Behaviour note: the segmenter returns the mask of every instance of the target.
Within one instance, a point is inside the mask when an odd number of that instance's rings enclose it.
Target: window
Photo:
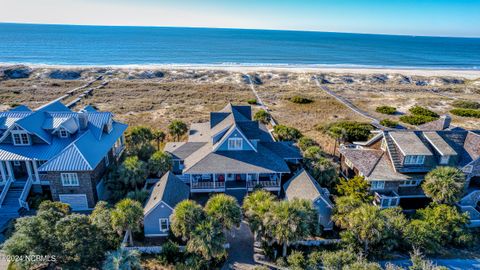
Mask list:
[[[169,229],[169,222],[168,218],[161,218],[159,219],[160,231],[163,232],[167,232]]]
[[[463,170],[464,173],[471,173],[473,170],[473,165],[468,165],[464,167]]]
[[[449,163],[449,156],[441,156],[440,160],[440,164],[443,165],[445,165]]]
[[[404,180],[406,181],[402,181],[399,186],[404,186],[402,187],[411,186],[418,186],[418,185],[420,182],[420,180]]]
[[[16,165],[17,167],[21,165],[20,162],[21,161],[16,160],[13,162],[15,167]]]
[[[398,205],[399,199],[396,197],[382,197],[381,202],[381,207],[384,208],[394,207]]]
[[[64,186],[79,186],[78,175],[75,173],[61,173],[61,178],[63,187]]]
[[[231,150],[241,150],[243,145],[243,139],[241,138],[232,138],[228,139],[228,149]]]
[[[422,165],[424,162],[425,156],[411,155],[407,156],[405,156],[404,164],[409,165]]]
[[[373,190],[384,189],[385,183],[384,181],[370,181],[371,189]]]
[[[62,138],[66,138],[70,135],[69,134],[64,128],[60,128],[59,131],[59,136]]]
[[[30,141],[29,136],[26,132],[12,132],[13,141],[14,145],[30,145]]]

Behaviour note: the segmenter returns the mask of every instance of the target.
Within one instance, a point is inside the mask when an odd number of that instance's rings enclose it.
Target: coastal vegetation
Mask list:
[[[388,119],[384,119],[380,121],[380,125],[387,127],[394,128],[398,126],[398,122],[393,120]]]
[[[254,114],[253,119],[260,122],[260,123],[264,124],[268,124],[271,118],[270,114],[266,111],[262,109],[261,109]]]
[[[308,104],[313,102],[313,100],[309,98],[302,96],[297,95],[295,96],[294,96],[289,99],[292,103],[301,104]]]
[[[459,116],[466,117],[480,118],[480,110],[478,109],[471,109],[455,108],[457,109],[452,109],[450,112],[455,115]]]
[[[281,141],[294,141],[294,142],[301,138],[302,136],[301,132],[297,129],[289,126],[281,125],[275,125],[273,131],[274,135]]]
[[[380,106],[375,109],[376,112],[384,114],[391,115],[395,114],[397,110],[395,107],[387,106]]]
[[[421,116],[426,116],[434,118],[438,118],[439,116],[438,114],[424,107],[423,107],[416,105],[409,109],[409,111],[412,115]]]
[[[370,131],[374,129],[372,125],[367,123],[352,121],[338,121],[340,122],[333,123],[326,126],[319,126],[318,129],[327,133],[331,137],[342,142],[367,141],[371,134]]]
[[[473,101],[469,100],[454,100],[456,101],[452,102],[452,106],[457,108],[468,109],[480,109],[480,102]]]
[[[408,124],[417,126],[420,125],[436,120],[436,118],[428,116],[422,115],[404,115],[400,117],[400,119],[401,121]]]

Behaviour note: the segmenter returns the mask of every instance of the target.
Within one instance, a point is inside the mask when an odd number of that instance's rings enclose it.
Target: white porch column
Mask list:
[[[193,180],[192,182],[192,174],[189,174],[190,184],[190,189],[191,191],[193,187],[192,184]]]
[[[7,181],[6,170],[5,172],[4,162],[2,161],[0,161],[0,172],[2,179],[2,181],[6,182]]]
[[[30,161],[26,160],[25,163],[27,171],[28,177],[33,179],[33,176],[32,169]]]
[[[259,173],[256,174],[257,180],[256,178],[257,181],[257,185],[259,185]]]
[[[216,174],[212,174],[213,178],[213,187],[215,190],[216,186]]]
[[[36,160],[32,160],[34,174],[35,176],[35,181],[39,183],[40,183],[40,178],[38,170],[37,162]]]
[[[10,178],[12,178],[13,181],[15,181],[15,179],[12,166],[11,161],[6,161],[6,165],[8,174]]]

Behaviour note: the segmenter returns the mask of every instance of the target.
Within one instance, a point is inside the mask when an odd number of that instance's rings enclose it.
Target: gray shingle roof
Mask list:
[[[184,173],[191,174],[214,173],[223,173],[227,172],[234,173],[286,173],[290,172],[289,168],[285,161],[264,147],[259,147],[258,151],[223,151],[211,152],[211,149],[205,149],[209,146],[207,146],[185,160],[185,166]]]
[[[382,156],[374,167],[370,174],[369,173],[368,178],[371,182],[376,180],[381,181],[396,181],[409,180],[410,178],[409,176],[395,171],[392,164],[385,153]]]
[[[427,139],[432,146],[442,155],[448,156],[453,155],[457,155],[457,152],[441,137],[438,133],[433,131],[434,132],[423,132],[423,134]]]
[[[188,186],[179,179],[170,171],[163,175],[160,179],[154,186],[152,190],[149,198],[144,208],[145,215],[158,205],[162,201],[173,209],[180,202],[189,198],[190,191]]]
[[[389,134],[403,154],[406,155],[433,155],[431,151],[428,148],[417,135],[415,132],[407,131],[392,131],[394,132],[389,132]]]
[[[368,177],[377,164],[380,159],[383,155],[383,151],[374,149],[361,149],[341,148],[340,150],[341,154],[345,156],[361,173]]]
[[[283,186],[287,199],[290,200],[297,198],[298,199],[305,199],[313,202],[321,197],[326,201],[327,201],[330,207],[334,205],[333,204],[328,197],[328,192],[318,184],[318,183],[305,169],[301,169],[289,180]]]
[[[164,150],[172,155],[174,159],[179,159],[183,160],[207,144],[206,142],[168,142],[165,146]]]
[[[268,149],[272,152],[276,154],[278,156],[284,159],[300,159],[302,158],[302,154],[301,154],[299,149],[288,142],[270,142],[266,141],[268,142],[259,142],[260,145]]]

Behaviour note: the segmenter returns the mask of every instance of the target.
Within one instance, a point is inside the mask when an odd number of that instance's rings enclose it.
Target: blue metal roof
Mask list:
[[[41,160],[47,162],[40,167],[38,171],[79,171],[92,170],[96,167],[126,130],[127,125],[113,121],[111,112],[98,112],[89,107],[84,110],[88,117],[88,126],[84,129],[80,129],[79,122],[79,113],[70,110],[58,101],[43,106],[32,112],[26,106],[22,106],[18,109],[0,113],[0,138],[14,123],[29,133],[41,139],[46,143],[35,143],[29,146],[16,146],[10,143],[0,143],[0,160]],[[67,138],[61,138],[51,132],[61,126],[65,128],[73,134]],[[112,129],[109,133],[105,132],[105,126],[112,120]]]

